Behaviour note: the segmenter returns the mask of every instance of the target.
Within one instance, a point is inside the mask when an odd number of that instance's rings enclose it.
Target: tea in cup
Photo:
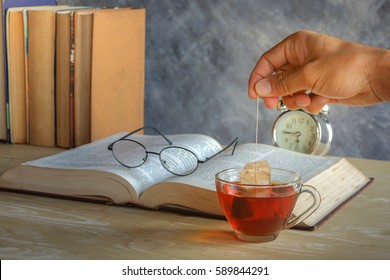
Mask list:
[[[238,239],[251,242],[266,242],[276,239],[280,232],[284,229],[290,228],[304,220],[317,209],[320,203],[320,195],[316,189],[311,186],[306,185],[302,185],[301,178],[297,173],[289,170],[273,168],[271,170],[271,183],[267,184],[248,184],[240,183],[240,175],[242,168],[233,168],[219,172],[215,177],[216,187],[220,203],[225,216],[235,232],[235,235]],[[301,193],[309,193],[313,199],[313,203],[302,213],[295,217],[292,217],[292,213],[298,198]]]

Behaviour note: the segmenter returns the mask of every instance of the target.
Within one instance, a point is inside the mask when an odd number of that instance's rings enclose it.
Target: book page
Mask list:
[[[335,205],[341,204],[351,196],[359,191],[363,186],[367,184],[369,180],[364,176],[362,172],[357,169],[345,159],[342,159],[331,168],[325,171],[320,175],[313,178],[307,182],[310,185],[315,186],[321,195],[321,203],[320,208],[303,221],[308,225],[315,225],[317,221],[321,220],[323,218],[335,208]],[[299,197],[299,202],[294,209],[294,213],[301,213],[306,209],[307,205],[311,205],[312,199],[310,195],[304,194]],[[337,172],[337,176],[335,176],[334,172]]]
[[[138,195],[150,186],[173,176],[171,173],[164,169],[160,162],[158,155],[153,154],[149,154],[146,162],[142,165],[136,168],[128,168],[122,165],[114,158],[112,152],[106,148],[113,142],[119,139],[128,133],[119,133],[92,143],[84,145],[74,149],[65,151],[55,155],[24,163],[23,165],[47,168],[89,170],[101,170],[110,172],[119,175],[129,182],[134,188]],[[194,134],[183,134],[181,135],[167,135],[174,145],[187,148],[195,153],[201,161],[223,149],[218,142],[212,138],[204,135]],[[152,151],[157,153],[169,145],[161,136],[147,135],[142,135],[136,134],[129,137],[143,144],[148,151]],[[127,151],[130,157],[134,151]]]
[[[217,173],[225,169],[244,166],[248,162],[263,160],[268,160],[270,164],[273,168],[280,168],[292,170],[300,174],[304,183],[316,175],[327,169],[340,160],[338,157],[323,157],[303,154],[271,146],[270,145],[258,144],[257,153],[255,144],[248,143],[240,145],[235,150],[234,155],[231,155],[227,152],[211,160],[205,164],[199,166],[197,171],[188,176],[182,177],[177,177],[169,178],[169,182],[178,182],[211,190],[215,190],[214,178]]]

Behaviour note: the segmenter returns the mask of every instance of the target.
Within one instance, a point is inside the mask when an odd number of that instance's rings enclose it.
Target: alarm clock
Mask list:
[[[328,118],[329,110],[329,106],[325,105],[321,111],[317,115],[310,114],[302,110],[290,110],[284,105],[281,99],[278,106],[278,109],[281,113],[274,122],[272,129],[272,139],[275,146],[302,153],[318,155],[326,155],[330,149],[333,136],[332,126],[331,125]]]

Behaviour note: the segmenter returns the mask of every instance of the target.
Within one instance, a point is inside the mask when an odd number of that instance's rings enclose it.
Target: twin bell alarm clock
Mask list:
[[[278,106],[278,109],[281,113],[274,122],[272,129],[272,135],[273,145],[290,150],[308,154],[321,155],[326,155],[330,150],[333,134],[332,128],[328,119],[329,107],[327,104],[317,115],[310,114],[302,110],[290,110],[284,105],[281,99]]]

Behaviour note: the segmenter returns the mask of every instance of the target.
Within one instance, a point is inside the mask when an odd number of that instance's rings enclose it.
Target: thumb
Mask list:
[[[273,75],[267,78],[257,81],[255,85],[255,91],[258,96],[263,98],[266,97],[275,97],[291,95],[297,92],[308,90],[312,88],[310,81],[306,78],[302,78],[307,76],[302,74],[302,69],[297,69],[299,70],[280,71]]]

